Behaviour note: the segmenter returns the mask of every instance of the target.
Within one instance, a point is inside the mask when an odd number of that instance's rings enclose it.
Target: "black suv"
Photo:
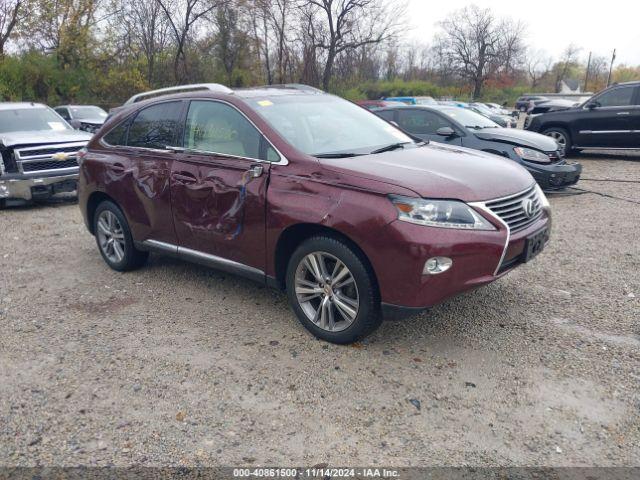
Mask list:
[[[572,150],[589,149],[640,149],[640,81],[612,85],[592,97],[581,105],[563,110],[558,110],[546,113],[533,117],[527,128],[532,131],[539,132],[555,138],[568,155]]]

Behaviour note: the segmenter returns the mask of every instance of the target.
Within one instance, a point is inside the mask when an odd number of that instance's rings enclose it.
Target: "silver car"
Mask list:
[[[57,193],[76,190],[78,174],[77,154],[86,144],[91,137],[89,133],[75,130],[51,108],[41,104],[22,102],[24,103],[0,103],[0,206],[6,205],[7,200],[27,200],[47,198]]]

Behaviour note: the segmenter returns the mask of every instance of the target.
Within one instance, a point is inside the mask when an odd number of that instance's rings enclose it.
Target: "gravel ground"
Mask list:
[[[453,465],[640,466],[640,245],[640,204],[592,194],[551,196],[555,227],[549,247],[535,260],[487,287],[467,293],[410,320],[385,323],[379,331],[360,344],[342,348],[313,339],[296,321],[283,295],[242,279],[164,257],[152,256],[147,268],[121,275],[107,268],[84,227],[77,206],[67,201],[0,211],[0,326],[0,465],[317,465]],[[640,157],[581,155],[585,178],[627,180],[623,183],[584,180],[577,187],[640,202],[640,177]]]

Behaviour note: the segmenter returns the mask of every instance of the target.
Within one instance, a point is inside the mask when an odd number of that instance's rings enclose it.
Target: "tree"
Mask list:
[[[6,43],[11,36],[18,22],[24,17],[26,10],[23,0],[2,0],[2,4],[0,6],[0,58],[4,56]]]
[[[174,78],[177,83],[184,83],[188,76],[188,72],[185,49],[189,36],[195,25],[201,18],[206,16],[218,7],[224,1],[204,0],[178,0],[174,3],[170,3],[172,0],[156,0],[165,14],[170,26],[175,40],[174,71]]]
[[[527,73],[530,80],[531,88],[534,89],[539,85],[542,80],[550,74],[552,65],[552,59],[545,53],[539,50],[529,52],[526,64],[527,66]]]
[[[556,92],[560,92],[561,86],[561,82],[566,79],[573,68],[577,67],[578,60],[578,56],[581,50],[581,48],[572,43],[566,47],[560,60],[554,67],[555,73],[556,71],[555,84]]]
[[[168,44],[170,29],[169,23],[160,4],[157,0],[116,0],[111,7],[115,12],[111,24],[112,29],[121,32],[120,44],[129,50],[134,57],[143,56],[146,64],[146,81],[148,85],[153,85],[156,72],[156,64],[159,56],[165,49]]]
[[[307,25],[312,24],[314,43],[313,47],[322,53],[324,60],[321,83],[324,90],[329,89],[336,58],[342,53],[359,49],[367,45],[379,44],[384,41],[397,37],[404,12],[404,4],[386,2],[382,0],[305,0],[299,2],[298,6],[307,20]]]
[[[495,17],[490,9],[481,9],[474,5],[455,12],[447,20],[441,22],[442,33],[437,39],[437,47],[443,60],[473,85],[473,99],[481,97],[483,87],[486,80],[501,70],[506,73],[513,66],[514,60],[521,55],[523,48],[520,38],[521,26],[506,19],[500,20]]]

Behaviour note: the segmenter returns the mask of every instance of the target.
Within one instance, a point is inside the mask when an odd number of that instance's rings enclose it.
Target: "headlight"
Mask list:
[[[397,209],[399,220],[421,225],[444,228],[484,230],[496,230],[494,226],[466,204],[462,202],[449,200],[433,200],[399,196],[390,196],[391,201]]]
[[[519,147],[515,147],[514,150],[517,155],[523,159],[539,163],[550,163],[551,161],[548,155],[540,151],[529,148]]]
[[[536,183],[535,185],[535,189],[539,199],[543,208],[548,209],[550,209],[550,204],[546,196],[540,186]]]

